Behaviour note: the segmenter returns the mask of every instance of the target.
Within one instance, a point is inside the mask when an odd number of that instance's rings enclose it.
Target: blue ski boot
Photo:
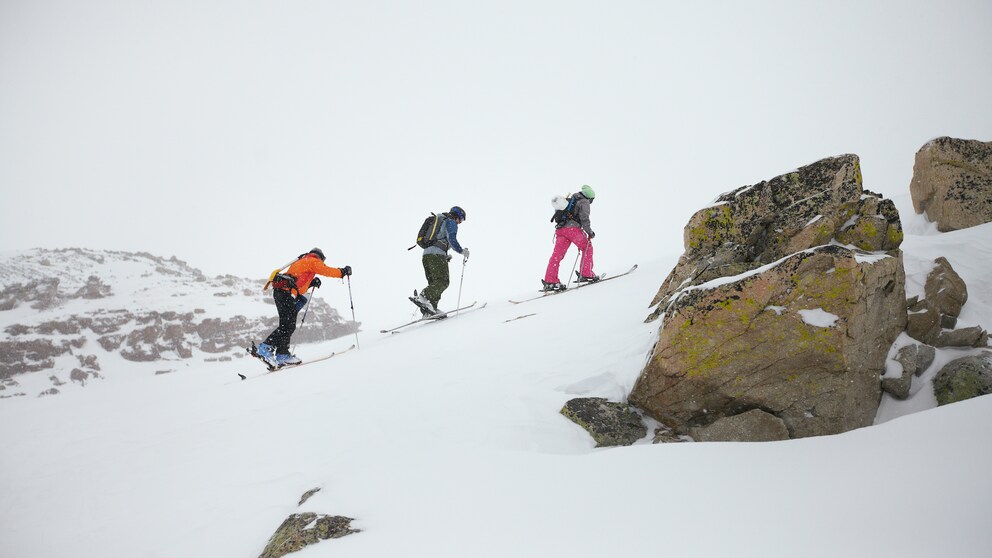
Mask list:
[[[277,364],[277,366],[281,367],[289,365],[294,365],[301,364],[303,361],[294,355],[290,354],[279,354],[275,357]]]
[[[257,356],[269,365],[273,367],[278,366],[277,358],[275,354],[275,348],[271,345],[262,342],[257,348]]]

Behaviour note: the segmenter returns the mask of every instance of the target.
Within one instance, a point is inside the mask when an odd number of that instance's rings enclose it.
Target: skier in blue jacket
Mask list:
[[[460,206],[453,206],[448,212],[442,213],[443,223],[435,241],[431,245],[424,249],[422,259],[428,286],[409,300],[418,306],[425,317],[438,314],[438,305],[442,294],[450,284],[448,263],[452,257],[448,255],[449,248],[460,254],[467,260],[469,256],[469,250],[461,245],[457,239],[458,225],[465,221],[466,217],[465,211]]]

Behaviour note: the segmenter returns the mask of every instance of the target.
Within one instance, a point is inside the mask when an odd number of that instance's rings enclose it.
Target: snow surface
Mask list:
[[[165,376],[142,375],[127,382],[103,381],[55,397],[5,399],[0,408],[0,555],[21,558],[135,556],[257,557],[275,528],[291,513],[306,511],[350,516],[364,532],[304,549],[299,557],[451,556],[456,557],[651,555],[694,556],[988,556],[992,535],[986,524],[992,498],[992,445],[992,396],[936,408],[928,382],[941,362],[974,350],[938,350],[938,362],[914,382],[911,399],[899,402],[885,395],[877,425],[835,436],[771,443],[650,444],[649,438],[627,448],[594,448],[590,436],[557,412],[568,399],[587,395],[624,401],[656,338],[658,322],[643,324],[651,297],[678,257],[673,253],[613,282],[520,305],[505,302],[530,293],[494,293],[485,309],[392,335],[374,333],[391,323],[371,324],[361,336],[361,349],[315,364],[240,382],[237,372],[258,376],[263,370],[254,362],[196,363]],[[945,235],[906,238],[907,261],[946,255],[972,290],[962,321],[991,323],[988,240],[992,225]],[[298,349],[304,361],[347,346],[353,337]],[[298,508],[300,495],[317,486],[322,490]],[[119,373],[134,365],[122,360],[105,363]],[[397,325],[412,314],[394,311]]]

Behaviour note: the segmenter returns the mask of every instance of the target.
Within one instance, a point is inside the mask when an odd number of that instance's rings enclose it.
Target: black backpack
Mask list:
[[[574,195],[568,198],[568,204],[566,208],[561,210],[555,210],[550,222],[554,222],[558,228],[564,225],[568,220],[578,221],[578,216],[576,213],[575,203],[576,199]]]
[[[410,250],[417,246],[426,249],[436,242],[445,218],[444,214],[436,214],[432,213],[431,216],[427,217],[419,229],[415,246],[411,246],[408,250]]]

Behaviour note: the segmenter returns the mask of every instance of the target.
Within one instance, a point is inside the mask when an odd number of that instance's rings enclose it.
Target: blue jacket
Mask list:
[[[438,234],[436,242],[424,250],[423,255],[435,254],[442,255],[446,255],[449,248],[454,250],[458,253],[462,253],[463,249],[457,239],[457,235],[458,225],[455,219],[451,217],[449,213],[441,213],[445,217],[442,229]]]

